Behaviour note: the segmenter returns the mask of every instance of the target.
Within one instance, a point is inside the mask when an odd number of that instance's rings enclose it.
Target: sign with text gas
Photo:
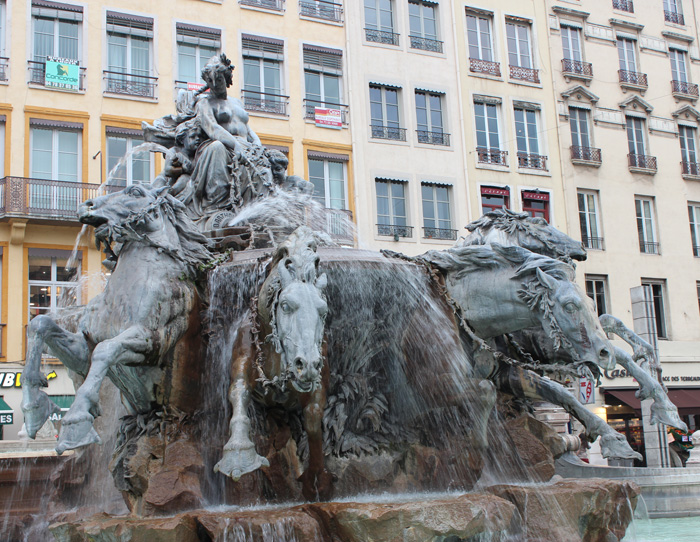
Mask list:
[[[80,67],[77,60],[67,59],[48,56],[45,68],[45,86],[70,90],[79,90],[80,72]]]

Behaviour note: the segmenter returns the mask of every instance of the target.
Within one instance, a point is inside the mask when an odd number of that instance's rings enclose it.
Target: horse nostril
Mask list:
[[[602,358],[606,359],[610,357],[610,353],[607,348],[602,348],[599,353],[599,356]]]
[[[303,365],[303,360],[300,358],[296,358],[295,362],[294,363],[296,368],[298,372],[301,372],[303,369],[304,363]]]
[[[86,207],[90,207],[94,206],[94,204],[93,200],[89,199],[83,203]]]

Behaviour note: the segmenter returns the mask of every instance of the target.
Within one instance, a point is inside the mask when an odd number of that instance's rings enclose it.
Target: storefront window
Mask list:
[[[67,268],[71,252],[59,250],[54,251],[40,249],[34,250],[30,248],[28,277],[29,291],[29,320],[40,314],[46,314],[59,308],[77,305],[80,301],[80,292],[78,286],[78,279],[81,267],[79,258],[71,267]]]

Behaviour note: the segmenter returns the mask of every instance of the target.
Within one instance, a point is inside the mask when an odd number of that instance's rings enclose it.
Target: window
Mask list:
[[[284,0],[239,0],[239,4],[246,6],[251,6],[259,8],[280,11],[284,10]]]
[[[436,14],[436,4],[427,1],[417,0],[409,0],[409,36],[411,48],[426,50],[442,53],[442,42],[438,40],[438,32]]]
[[[696,203],[688,204],[688,211],[693,251],[694,257],[700,257],[700,204]]]
[[[470,66],[470,71],[477,73],[484,73],[500,77],[500,64],[494,60],[491,25],[493,16],[485,14],[471,13],[467,12],[466,16],[467,28],[467,37],[469,50]]]
[[[401,237],[412,237],[412,227],[407,226],[406,199],[405,190],[406,182],[382,179],[376,179],[375,183],[377,203],[377,211],[378,231],[379,235],[390,235],[396,238]]]
[[[672,93],[677,97],[683,98],[684,97],[693,100],[697,99],[699,94],[698,89],[698,85],[690,83],[688,67],[688,59],[686,51],[677,48],[669,47],[669,55],[671,63],[672,79],[671,83],[672,87]]]
[[[534,218],[542,218],[548,222],[549,222],[549,194],[545,192],[533,191],[522,191],[522,210]]]
[[[583,61],[581,29],[577,26],[573,26],[571,23],[561,25],[561,33],[563,54],[562,67],[563,72],[569,76],[578,76],[587,79],[592,77],[592,67],[590,63]]]
[[[633,0],[612,0],[613,8],[618,10],[623,11],[630,13],[634,13]]]
[[[620,70],[618,72],[619,76],[619,80],[623,87],[628,86],[635,88],[646,88],[648,85],[647,75],[639,72],[638,63],[636,53],[636,39],[632,36],[628,35],[622,36],[617,34],[617,46]]]
[[[134,149],[144,142],[142,133],[138,130],[107,127],[106,142],[108,179],[113,186],[129,186],[135,183],[150,183],[153,177],[153,165],[150,152],[146,150],[134,152]]]
[[[249,110],[280,114],[286,114],[287,97],[282,95],[282,69],[284,57],[284,42],[280,40],[265,38],[244,34],[242,40],[242,44],[244,71],[243,99],[245,108]]]
[[[450,206],[450,187],[445,185],[437,184],[422,183],[421,187],[422,201],[424,238],[456,240],[457,231],[452,229]]]
[[[628,163],[631,168],[637,168],[656,171],[656,157],[646,155],[645,138],[645,123],[644,119],[638,117],[626,116],[626,122],[629,154],[628,155]]]
[[[384,86],[380,85],[369,85],[371,121],[371,134],[373,138],[406,141],[406,130],[400,127],[399,106],[399,89],[395,87]]]
[[[506,35],[507,39],[510,73],[510,78],[518,80],[523,80],[535,83],[539,83],[538,70],[534,70],[533,67],[530,37],[530,24],[512,21],[506,21]]]
[[[699,309],[700,307],[700,281],[699,281],[697,282],[696,283],[696,287],[698,299]]]
[[[679,125],[678,129],[682,160],[681,162],[683,175],[696,176],[700,176],[700,164],[698,164],[697,149],[697,129],[693,127],[683,125]]]
[[[0,81],[7,81],[9,74],[9,58],[7,58],[7,33],[6,29],[7,25],[6,12],[6,4],[5,0],[1,0],[0,3]]]
[[[46,121],[42,119],[30,119],[30,178],[49,182],[29,182],[29,207],[42,214],[66,216],[74,218],[82,198],[81,187],[70,185],[81,181],[81,155],[82,125],[77,123]]]
[[[314,186],[314,199],[329,209],[347,209],[347,188],[345,167],[348,157],[343,155],[331,156],[326,153],[317,153],[310,151],[308,155],[309,179]]]
[[[685,24],[683,15],[681,7],[681,0],[664,0],[663,4],[664,10],[664,15],[665,21],[675,24],[681,25]]]
[[[643,280],[642,285],[645,289],[645,296],[651,303],[651,307],[654,317],[657,337],[660,339],[668,339],[665,315],[665,306],[664,297],[665,281],[655,280]]]
[[[108,68],[105,72],[106,91],[111,93],[151,98],[155,98],[155,91],[157,78],[151,77],[152,71],[152,56],[153,22],[152,18],[123,14],[107,10],[107,48]]]
[[[652,198],[636,197],[635,201],[637,224],[640,252],[650,254],[659,254],[659,245],[655,231],[654,202]]]
[[[537,116],[538,118],[538,111],[531,108],[516,107],[514,109],[516,139],[517,147],[518,167],[522,168],[546,170],[546,156],[539,155],[538,127]]]
[[[329,49],[312,46],[304,45],[305,102],[306,118],[315,118],[315,107],[327,107],[341,110],[344,125],[346,121],[345,106],[341,105],[342,91],[341,81],[342,73],[342,50]]]
[[[586,294],[593,300],[596,313],[599,317],[610,312],[607,303],[607,277],[602,275],[585,275]]]
[[[83,12],[83,7],[40,0],[33,0],[32,5],[32,17],[33,51],[32,58],[29,62],[30,82],[36,84],[45,85],[46,63],[52,56],[80,62],[81,58],[81,43]],[[82,75],[79,86],[82,90]]]
[[[597,202],[598,198],[597,193],[593,192],[579,191],[577,195],[578,200],[579,218],[582,242],[585,247],[589,249],[604,250],[603,239],[599,221],[598,203]]]
[[[55,250],[30,248],[28,254],[29,320],[40,314],[47,314],[61,307],[73,306],[80,303],[80,290],[77,282],[81,272],[81,252],[77,253],[78,258],[69,269],[67,266],[72,252],[65,250]]]
[[[428,92],[420,90],[416,90],[415,94],[417,123],[417,130],[418,142],[436,145],[449,145],[449,134],[444,133],[443,128],[442,101],[442,95],[438,93]]]
[[[341,3],[337,3],[331,0],[300,0],[299,5],[301,16],[336,22],[342,22],[343,8]]]
[[[475,100],[474,107],[474,115],[476,127],[477,151],[477,158],[479,163],[495,164],[505,166],[506,162],[507,151],[500,151],[499,122],[499,105],[496,103],[491,103]]]
[[[364,0],[365,26],[365,34],[367,42],[375,42],[392,45],[399,45],[399,36],[394,31],[393,0]]]
[[[480,191],[481,193],[481,200],[482,214],[486,214],[488,212],[504,208],[509,209],[509,201],[510,193],[508,187],[502,188],[496,187],[482,186]]]
[[[178,67],[178,83],[185,83],[189,87],[204,85],[201,76],[201,72],[212,56],[216,55],[220,52],[221,44],[221,30],[181,23],[176,23],[176,32]]]

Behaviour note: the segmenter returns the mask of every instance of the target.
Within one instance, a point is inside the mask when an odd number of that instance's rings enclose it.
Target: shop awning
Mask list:
[[[13,413],[13,409],[5,402],[3,398],[0,397],[0,414],[9,414]]]
[[[14,419],[13,418],[13,409],[6,403],[2,397],[0,397],[0,425],[9,425],[13,424]]]
[[[672,403],[679,409],[700,409],[700,388],[696,389],[692,388],[680,389],[674,389],[672,388],[668,390],[668,396]],[[636,390],[632,389],[626,390],[608,390],[604,392],[611,395],[632,408],[641,412],[641,401],[635,396]]]
[[[74,401],[75,396],[71,395],[63,395],[61,396],[50,396],[50,399],[60,408],[62,412],[67,412]]]
[[[619,400],[625,404],[636,410],[641,410],[641,401],[634,396],[637,390],[631,389],[629,390],[605,390],[605,393],[611,395]]]

